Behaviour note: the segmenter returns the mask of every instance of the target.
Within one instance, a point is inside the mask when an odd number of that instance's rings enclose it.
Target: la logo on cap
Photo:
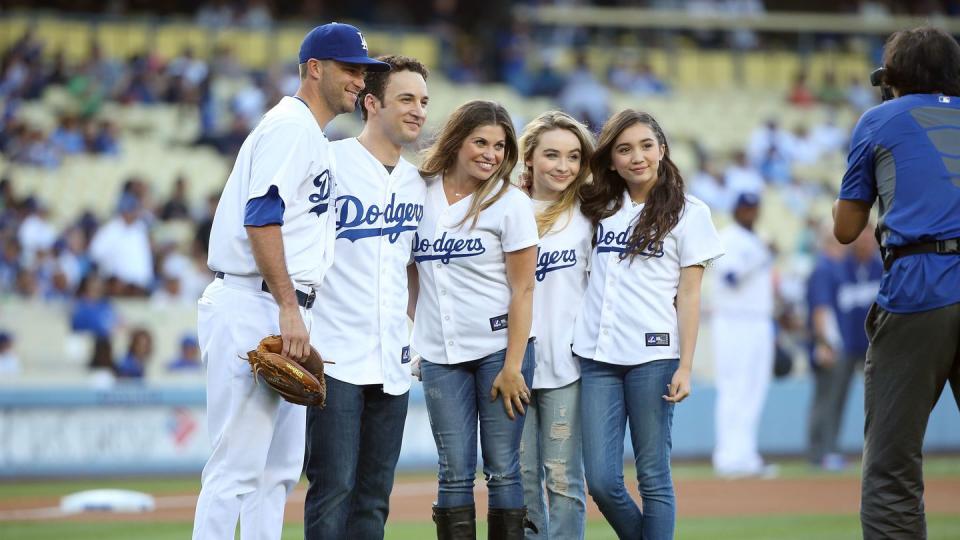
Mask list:
[[[364,51],[368,51],[368,47],[364,37],[363,37],[362,33],[358,30],[357,32],[360,39],[360,43]]]

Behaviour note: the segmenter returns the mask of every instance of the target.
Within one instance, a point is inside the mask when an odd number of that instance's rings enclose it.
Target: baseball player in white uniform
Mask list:
[[[335,196],[328,145],[322,129],[334,116],[354,110],[356,97],[363,88],[364,70],[389,69],[389,65],[367,58],[365,43],[356,27],[334,23],[316,27],[304,37],[299,54],[301,83],[295,96],[285,97],[269,111],[245,141],[219,201],[212,226],[208,265],[217,275],[198,302],[198,338],[207,374],[208,427],[213,450],[202,474],[202,489],[197,503],[193,539],[233,539],[239,517],[242,539],[280,539],[285,499],[299,479],[303,460],[306,408],[285,402],[265,384],[256,382],[244,357],[266,335],[279,334],[283,337],[283,353],[298,360],[309,353],[310,306],[332,260],[335,220],[332,204]]]
[[[774,258],[770,248],[752,229],[758,213],[759,196],[747,191],[737,197],[734,210],[734,222],[719,234],[728,254],[720,259],[712,273],[713,287],[712,335],[715,358],[715,374],[717,397],[715,412],[715,429],[716,441],[713,457],[713,466],[718,475],[731,477],[775,474],[775,468],[765,465],[757,449],[758,427],[773,369],[774,346],[774,289],[772,273]]]
[[[305,503],[305,538],[310,539],[383,539],[396,463],[399,456],[411,382],[408,313],[410,282],[417,277],[408,271],[414,234],[423,216],[425,184],[416,167],[400,156],[402,147],[416,140],[425,121],[428,101],[426,68],[416,60],[396,55],[379,58],[393,68],[388,72],[368,72],[360,99],[365,124],[360,136],[331,144],[337,159],[336,177],[343,179],[338,188],[336,257],[319,292],[310,339],[322,356],[336,361],[326,369],[327,406],[307,408],[307,454],[306,473],[310,483]]]

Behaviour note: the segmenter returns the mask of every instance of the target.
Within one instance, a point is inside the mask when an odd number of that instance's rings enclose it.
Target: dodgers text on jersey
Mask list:
[[[449,264],[450,259],[476,256],[485,253],[486,249],[483,245],[480,238],[448,238],[446,232],[432,242],[428,238],[420,239],[419,234],[415,234],[413,250],[415,262],[438,260],[444,264]],[[415,255],[419,253],[429,253],[433,253],[421,255]]]
[[[337,198],[338,217],[337,224],[337,239],[344,238],[353,242],[363,238],[387,236],[391,243],[396,243],[402,232],[416,230],[419,223],[423,219],[424,206],[420,204],[409,203],[396,200],[396,194],[392,193],[386,208],[382,209],[377,204],[370,204],[367,208],[359,198],[351,195],[345,195]],[[381,217],[383,221],[383,226],[376,225]]]
[[[632,226],[618,233],[611,231],[606,231],[601,223],[598,227],[596,249],[598,253],[613,252],[623,254],[626,250],[632,229]],[[642,256],[650,256],[660,258],[664,256],[663,242],[659,241],[651,250],[651,246],[646,246],[640,254]],[[642,244],[646,243],[641,239]]]
[[[575,249],[569,249],[549,251],[544,251],[538,247],[537,265],[535,275],[537,282],[543,282],[546,277],[547,273],[576,266],[577,262],[577,258]]]

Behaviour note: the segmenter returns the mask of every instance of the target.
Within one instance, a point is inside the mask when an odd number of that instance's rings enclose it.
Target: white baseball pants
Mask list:
[[[716,472],[723,475],[757,474],[761,472],[764,464],[758,450],[758,428],[771,378],[774,353],[774,330],[772,318],[767,317],[714,314],[712,332],[715,360],[715,375],[717,398],[715,410],[715,447],[713,455],[713,465]]]
[[[256,348],[260,339],[270,334],[279,334],[279,309],[271,295],[259,289],[260,279],[231,279],[228,275],[226,280],[216,279],[205,291],[198,305],[198,338],[207,379],[207,414],[212,453],[202,472],[202,486],[196,510],[193,540],[234,540],[239,516],[241,540],[278,540],[281,536],[284,509],[287,497],[300,478],[305,448],[305,407],[288,403],[261,381],[254,380],[245,353]],[[311,321],[309,310],[300,309],[309,331]]]

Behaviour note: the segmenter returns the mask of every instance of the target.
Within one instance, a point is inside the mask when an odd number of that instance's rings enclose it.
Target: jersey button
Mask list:
[[[448,341],[448,345],[452,346],[453,344],[454,346],[454,342],[455,341],[452,340]]]
[[[444,316],[444,320],[448,321],[450,320],[450,316],[449,315],[445,315],[447,316]]]
[[[442,263],[436,263],[435,267],[439,269],[442,268]]]
[[[447,293],[447,291],[445,290],[441,290],[440,293],[442,295],[446,295]]]

